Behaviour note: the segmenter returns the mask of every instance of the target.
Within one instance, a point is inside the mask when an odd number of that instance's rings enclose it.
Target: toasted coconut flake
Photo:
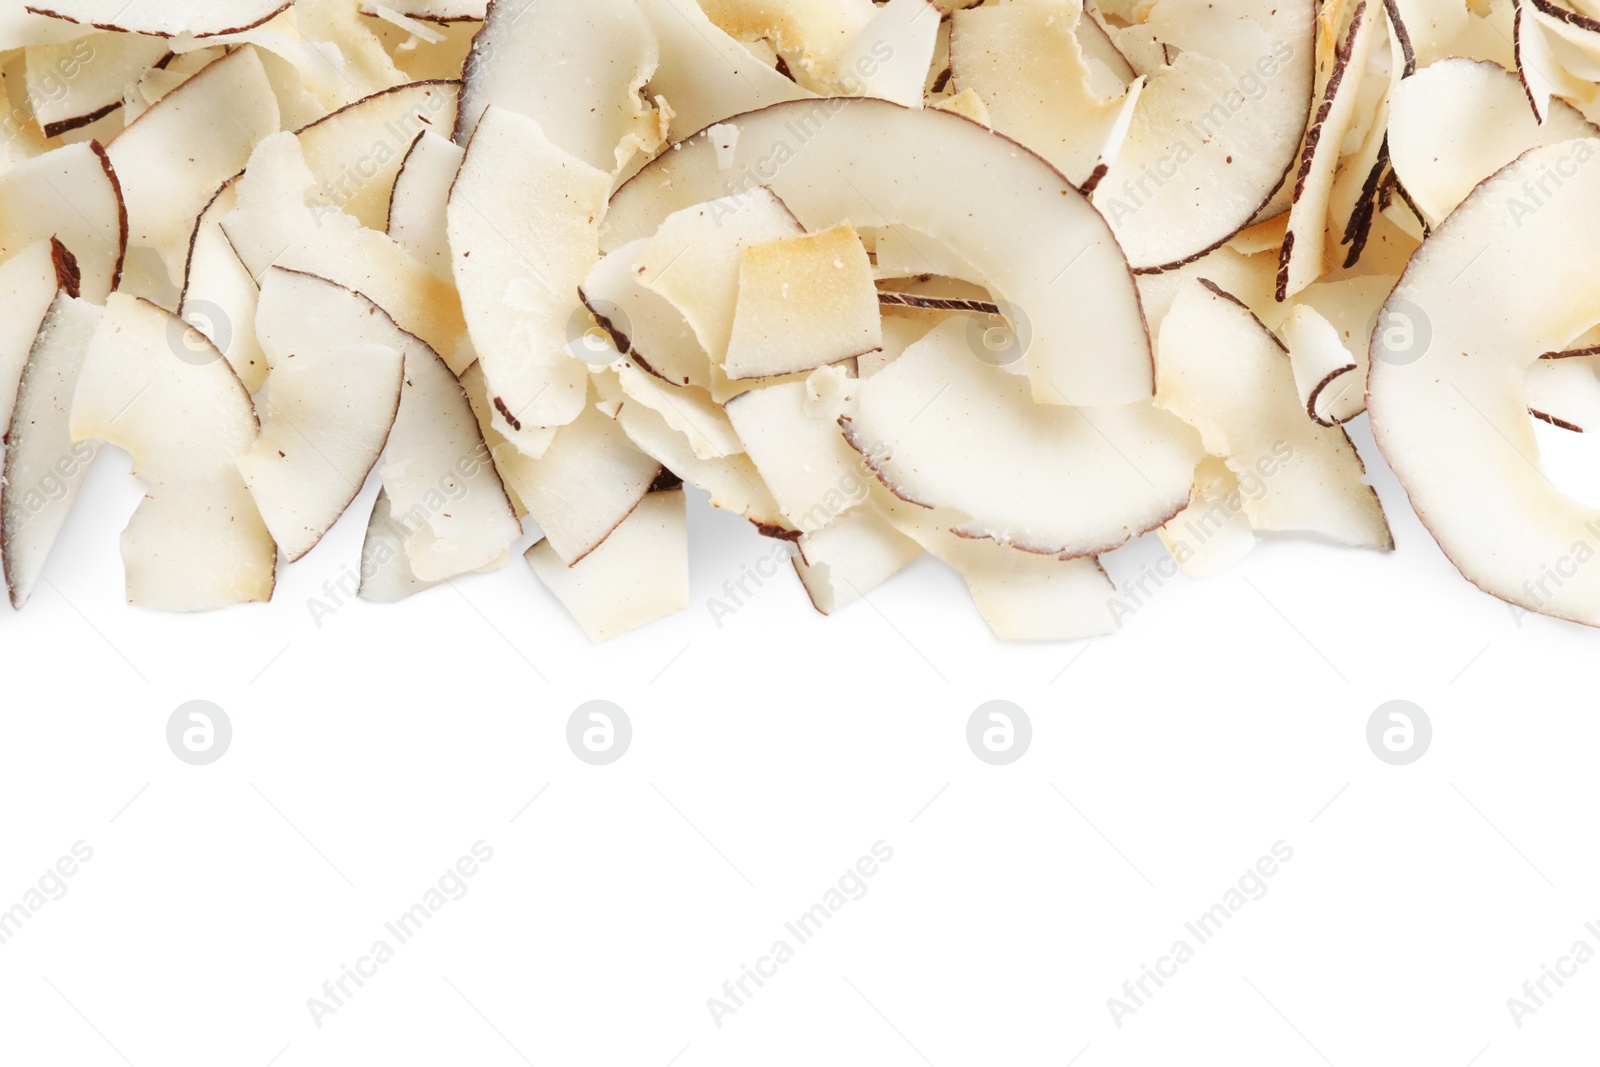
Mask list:
[[[1530,112],[1527,100],[1514,74],[1492,64],[1463,59],[1444,59],[1402,82],[1393,95],[1389,138],[1391,158],[1400,181],[1430,226],[1437,227],[1478,184],[1531,148],[1595,134],[1595,129],[1576,111],[1561,101],[1553,101],[1549,120],[1541,126]]]
[[[518,490],[533,520],[538,523],[554,553],[571,566],[589,555],[613,532],[644,498],[662,471],[661,464],[637,450],[615,422],[590,406],[574,422],[559,429],[549,449],[534,466],[532,480]]]
[[[172,278],[181,279],[195,221],[223,182],[242,171],[259,141],[279,131],[279,113],[276,98],[255,50],[245,47],[214,62],[152,107],[107,146],[107,153],[117,173],[127,209],[131,243],[156,250]]]
[[[551,144],[598,170],[613,173],[633,155],[637,143],[629,141],[647,108],[638,92],[657,70],[657,42],[635,0],[493,0],[466,64],[460,116],[454,140],[466,146],[486,109],[494,105],[535,120]]]
[[[921,546],[898,532],[892,525],[870,511],[856,510],[799,539],[794,566],[815,608],[823,615],[833,615],[860,601],[923,555]]]
[[[535,122],[513,112],[490,108],[480,121],[451,194],[447,219],[456,279],[472,336],[500,412],[495,426],[515,443],[524,427],[558,426],[573,422],[584,407],[589,368],[574,352],[573,317],[580,312],[579,287],[598,258],[598,232],[611,177],[565,152],[545,138]]]
[[[525,558],[537,577],[571,613],[593,642],[602,642],[689,608],[688,530],[684,492],[677,490],[648,494],[612,534],[587,557],[570,567],[547,539],[536,543]]]
[[[1036,0],[960,10],[952,19],[951,54],[953,84],[960,89],[976,92],[998,129],[1032,148],[1080,187],[1089,180],[1098,167],[1108,165],[1107,149],[1123,111],[1124,84],[1117,84],[1115,95],[1103,94],[1085,48],[1085,25],[1094,25],[1074,0]]]
[[[964,323],[952,322],[939,327],[886,368],[859,384],[859,410],[840,421],[848,438],[895,495],[927,507],[949,508],[972,517],[959,531],[964,537],[987,538],[1035,553],[1075,557],[1099,554],[1163,523],[1186,504],[1201,451],[1194,433],[1148,404],[1096,409],[1038,406],[1031,401],[1026,382],[975,356]],[[1036,462],[1023,469],[1004,457],[1037,456]]]
[[[366,228],[321,195],[295,135],[284,133],[265,139],[253,154],[245,176],[238,183],[237,206],[221,220],[223,231],[246,268],[259,280],[272,265],[313,274],[363,294],[390,315],[402,329],[422,339],[459,372],[476,358],[467,336],[460,300],[454,288],[384,234]]]
[[[41,241],[59,240],[73,255],[81,272],[81,296],[92,303],[101,303],[119,282],[128,241],[128,225],[117,176],[97,142],[59,148],[21,164],[0,175],[0,262]]]
[[[420,82],[386,90],[345,107],[297,132],[307,165],[315,177],[322,199],[373,229],[384,230],[396,183],[413,142],[425,131],[447,138],[456,119],[457,82]]]
[[[265,23],[290,7],[296,0],[42,0],[26,7],[29,12],[106,30],[144,34],[159,37],[195,36],[205,37],[234,33]]]
[[[1223,460],[1208,456],[1197,469],[1195,485],[1189,506],[1160,529],[1160,536],[1179,567],[1186,575],[1201,579],[1215,577],[1239,563],[1255,549],[1258,539],[1246,510],[1245,497],[1238,478]]]
[[[1600,320],[1600,288],[1592,252],[1600,238],[1600,216],[1582,207],[1600,197],[1599,141],[1588,139],[1535,148],[1484,183],[1464,201],[1416,255],[1389,303],[1419,309],[1430,325],[1427,345],[1397,346],[1376,334],[1368,403],[1375,439],[1426,526],[1462,573],[1482,589],[1525,610],[1600,625],[1600,576],[1584,566],[1552,583],[1549,567],[1594,543],[1600,512],[1565,496],[1546,479],[1527,412],[1525,372],[1541,353],[1558,350]],[[1544,178],[1554,197],[1539,210],[1528,207],[1524,185]]]
[[[74,441],[100,440],[128,451],[148,491],[121,538],[129,602],[162,611],[195,612],[270,599],[274,587],[277,550],[235,462],[255,443],[259,427],[250,397],[219,351],[208,360],[176,358],[171,340],[185,325],[165,310],[123,294],[112,294],[85,358],[73,404],[70,431]]]
[[[1361,460],[1342,429],[1322,427],[1308,418],[1297,391],[1289,359],[1280,342],[1244,307],[1223,291],[1193,282],[1179,295],[1160,330],[1157,403],[1199,430],[1208,453],[1226,461],[1246,495],[1245,509],[1255,529],[1265,532],[1310,532],[1354,547],[1390,549],[1393,543],[1376,494],[1365,481]]]
[[[871,264],[854,229],[846,224],[817,234],[788,237],[746,246],[740,254],[737,306],[723,367],[731,380],[770,377],[812,370],[877,350],[882,344],[881,318]]]
[[[405,250],[444,279],[452,280],[452,265],[448,234],[447,205],[450,192],[465,155],[464,150],[439,134],[424,130],[411,145],[395,183],[388,214],[387,231]]]
[[[1039,404],[1119,404],[1150,396],[1152,378],[1147,335],[1125,261],[1105,222],[1068,181],[1039,159],[978,125],[936,109],[908,110],[874,99],[783,104],[732,121],[741,129],[731,170],[719,170],[711,140],[701,135],[658,158],[615,195],[607,222],[607,249],[650,234],[671,213],[741,188],[768,185],[809,229],[823,229],[847,220],[858,229],[902,225],[934,237],[977,268],[996,294],[1025,316],[1032,339],[1023,356]],[[802,143],[791,130],[815,131]]]
[[[271,268],[263,281],[256,328],[270,371],[256,402],[263,428],[259,438],[237,463],[266,523],[290,563],[309,553],[353,502],[382,453],[401,401],[406,336],[368,299],[335,283],[306,274]]]
[[[1327,240],[1331,197],[1344,141],[1356,122],[1361,85],[1374,44],[1381,37],[1382,21],[1374,0],[1362,0],[1355,7],[1346,35],[1336,54],[1319,107],[1312,120],[1295,183],[1293,203],[1281,253],[1276,297],[1282,302],[1326,275],[1330,267]]]
[[[826,399],[805,382],[791,382],[750,391],[728,404],[728,415],[760,477],[773,496],[787,524],[807,533],[820,531],[864,502],[872,475],[863,466],[861,456],[846,444],[839,432],[838,421],[854,407],[846,398],[854,383],[840,381],[842,392],[831,388]]]
[[[1180,52],[1167,66],[1152,74],[1140,97],[1126,145],[1096,190],[1095,203],[1110,221],[1137,271],[1161,271],[1183,264],[1224,243],[1265,213],[1296,159],[1311,115],[1315,73],[1313,3],[1258,0],[1223,7],[1198,0],[1162,0],[1151,15],[1150,27]]]
[[[667,217],[654,237],[636,253],[632,270],[641,285],[672,303],[688,323],[716,367],[726,362],[740,295],[741,266],[745,249],[784,237],[798,237],[805,232],[786,206],[769,189],[758,188],[748,193],[703,204]]]
[[[404,545],[411,573],[422,582],[438,582],[504,563],[522,530],[505,491],[465,390],[436,352],[395,328],[392,344],[402,351],[406,368],[398,410],[379,472],[395,528],[405,532]]]
[[[220,190],[199,217],[191,240],[184,285],[178,305],[178,316],[207,341],[219,348],[249,391],[253,394],[264,383],[268,368],[254,329],[259,296],[258,284],[236,254],[220,223],[237,205],[237,182],[231,181]],[[200,344],[186,336],[184,344]]]
[[[87,349],[101,318],[102,310],[59,290],[40,327],[21,379],[5,439],[4,479],[0,487],[0,545],[3,549],[4,571],[12,605],[20,610],[30,597],[99,449],[94,442],[74,443],[70,430],[70,407]]]
[[[811,98],[816,95],[775,70],[712,22],[696,0],[636,0],[659,43],[660,55],[658,67],[648,86],[650,94],[665,97],[672,106],[671,135],[677,141],[727,118],[783,102]]]
[[[26,72],[28,95],[33,104],[34,116],[46,137],[56,137],[95,122],[122,107],[126,87],[168,54],[166,44],[160,39],[129,34],[93,33],[69,42],[34,45],[26,49]]]

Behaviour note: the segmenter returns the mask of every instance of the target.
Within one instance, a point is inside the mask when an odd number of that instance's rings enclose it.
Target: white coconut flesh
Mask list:
[[[1591,211],[1563,209],[1558,205],[1592,203],[1600,196],[1599,141],[1587,139],[1536,148],[1485,182],[1464,201],[1419,251],[1388,304],[1418,309],[1430,323],[1427,345],[1398,347],[1375,335],[1368,405],[1375,438],[1422,520],[1452,561],[1473,584],[1525,610],[1600,626],[1600,577],[1581,567],[1557,583],[1546,577],[1551,562],[1571,558],[1576,546],[1593,545],[1600,512],[1565,495],[1546,478],[1529,419],[1525,372],[1544,352],[1558,351],[1600,319],[1600,272],[1593,251],[1600,236],[1600,217]],[[1527,207],[1528,189],[1541,180],[1560,200],[1540,211]]]
[[[906,110],[876,99],[782,104],[729,122],[740,131],[732,150],[720,153],[711,138],[700,135],[660,157],[616,193],[607,220],[608,249],[651,234],[673,212],[737,191],[767,186],[811,232],[847,221],[859,229],[903,224],[937,238],[977,269],[998,295],[1025,317],[1032,339],[1025,357],[1036,401],[1046,404],[1115,405],[1149,397],[1152,389],[1148,339],[1127,263],[1105,221],[1064,177],[1037,157],[967,119],[937,110]]]

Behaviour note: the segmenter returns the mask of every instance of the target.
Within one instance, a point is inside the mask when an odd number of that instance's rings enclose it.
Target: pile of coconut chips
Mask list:
[[[1211,576],[1239,562],[1263,535],[1295,533],[1358,549],[1391,550],[1389,525],[1343,424],[1363,413],[1426,525],[1470,581],[1526,609],[1600,625],[1600,571],[1532,585],[1600,520],[1544,478],[1531,418],[1579,432],[1600,416],[1600,10],[1594,0],[991,0],[43,0],[0,4],[0,71],[10,108],[0,160],[0,425],[7,425],[0,544],[12,604],[26,604],[102,443],[126,449],[148,492],[122,537],[129,601],[151,609],[194,612],[271,599],[278,569],[307,555],[378,476],[361,567],[363,598],[388,603],[508,562],[530,519],[541,534],[524,559],[591,637],[604,640],[689,606],[686,483],[794,549],[794,567],[818,611],[841,611],[926,553],[960,572],[989,627],[1003,640],[1074,640],[1115,630],[1120,602],[1097,557],[1154,530],[1188,575]]]

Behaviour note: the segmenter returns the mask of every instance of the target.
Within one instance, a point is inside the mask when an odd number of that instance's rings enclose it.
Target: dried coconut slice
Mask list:
[[[269,529],[291,564],[310,552],[352,504],[383,451],[396,417],[402,394],[404,356],[398,345],[405,337],[369,299],[323,278],[273,267],[264,278],[256,326],[270,372],[256,402],[262,417],[261,437],[237,463]]]
[[[816,95],[773,69],[712,22],[696,0],[635,0],[659,42],[660,63],[648,86],[650,94],[667,98],[674,113],[670,123],[671,136],[677,141],[731,116],[790,101],[812,98]]]
[[[611,344],[647,372],[672,385],[709,389],[712,383],[710,359],[683,314],[666,299],[643,285],[635,268],[649,248],[649,239],[630,243],[601,258],[585,277],[580,295],[596,321],[597,328],[609,333]]]
[[[398,410],[379,472],[391,510],[391,521],[407,534],[404,544],[410,572],[422,582],[439,582],[505,562],[511,545],[522,533],[465,390],[439,356],[420,341],[389,325],[386,316],[377,315],[394,335],[389,343],[403,352],[405,372]]]
[[[1513,34],[1515,67],[1536,120],[1542,126],[1548,122],[1555,96],[1565,93],[1565,72],[1556,59],[1542,23],[1534,18],[1531,3],[1520,0],[1512,0],[1514,11]]]
[[[56,237],[72,254],[80,271],[82,297],[93,303],[102,303],[120,280],[128,238],[127,218],[117,177],[100,144],[92,143],[61,147],[0,174],[0,262],[30,246]]]
[[[217,60],[160,101],[107,145],[106,151],[121,184],[129,222],[130,242],[159,252],[172,278],[181,278],[195,221],[223,182],[242,171],[259,141],[279,131],[279,113],[275,96],[254,50],[246,47]]]
[[[1344,141],[1356,122],[1360,90],[1371,52],[1382,31],[1382,19],[1376,8],[1376,0],[1363,0],[1355,6],[1344,40],[1336,52],[1322,100],[1306,136],[1287,229],[1282,246],[1276,296],[1282,302],[1320,279],[1329,269],[1327,239],[1331,197]]]
[[[1180,293],[1197,279],[1208,280],[1240,299],[1259,317],[1268,329],[1279,328],[1289,306],[1276,302],[1275,291],[1278,257],[1274,255],[1243,256],[1227,246],[1177,270],[1157,275],[1144,275],[1139,278],[1139,289],[1152,337],[1158,337],[1166,316]]]
[[[1246,512],[1259,532],[1311,532],[1354,547],[1392,549],[1393,543],[1375,491],[1365,482],[1362,461],[1342,429],[1321,427],[1308,418],[1297,394],[1290,362],[1280,342],[1242,305],[1222,291],[1192,282],[1177,298],[1162,327],[1159,344],[1157,403],[1199,430],[1207,452],[1225,460],[1247,493]]]
[[[1180,569],[1191,577],[1202,579],[1215,577],[1239,563],[1255,549],[1258,539],[1246,510],[1246,499],[1238,478],[1223,460],[1208,456],[1197,470],[1194,490],[1188,507],[1160,529],[1160,536]]]
[[[396,521],[387,493],[381,489],[376,499],[363,544],[358,596],[371,603],[388,604],[397,603],[443,583],[423,581],[415,575],[405,548],[409,532]]]
[[[684,435],[698,459],[719,459],[742,453],[744,448],[725,412],[706,391],[690,387],[674,388],[625,360],[612,367],[624,396],[655,411],[676,431]]]
[[[782,104],[729,122],[740,134],[719,168],[717,140],[700,135],[661,156],[617,192],[607,218],[606,249],[649,235],[673,212],[740,189],[768,185],[810,231],[847,221],[858,229],[902,225],[933,236],[978,269],[999,297],[1025,317],[1032,341],[1024,354],[1037,403],[1120,404],[1150,396],[1152,373],[1143,319],[1124,258],[1103,218],[1050,165],[972,122],[935,109],[907,110],[883,101],[854,99]]]
[[[654,236],[634,256],[633,272],[640,285],[673,304],[691,327],[714,367],[724,365],[734,330],[740,290],[741,266],[745,249],[784,237],[800,237],[805,231],[780,199],[764,187],[750,192],[698,205],[668,217]]]
[[[252,395],[264,383],[268,367],[254,330],[259,294],[257,283],[233,249],[220,223],[237,205],[237,182],[231,181],[222,188],[198,218],[190,244],[184,287],[179,296],[178,315],[200,338],[192,338],[186,334],[183,343],[189,349],[201,355],[208,343],[220,349]]]
[[[599,410],[615,419],[633,445],[685,482],[707,493],[714,507],[732,512],[765,529],[786,527],[777,504],[749,457],[742,454],[719,459],[702,459],[696,456],[686,437],[670,427],[659,413],[641,404],[615,399],[602,404]]]
[[[534,466],[534,478],[518,490],[532,518],[538,523],[553,552],[567,565],[575,564],[596,550],[643,500],[662,471],[661,464],[636,449],[616,423],[592,407],[586,407],[578,419],[558,430],[548,451]]]
[[[447,138],[457,116],[458,81],[434,81],[402,85],[359,100],[298,131],[306,163],[314,175],[323,200],[358,219],[367,228],[384,230],[397,179],[412,145],[420,134],[429,131]]]
[[[1553,360],[1542,358],[1529,366],[1525,381],[1530,411],[1541,420],[1557,427],[1581,433],[1600,429],[1600,380],[1595,356]]]
[[[863,468],[861,456],[840,437],[838,420],[853,411],[853,405],[837,389],[850,394],[855,383],[837,377],[825,396],[806,382],[793,382],[750,391],[730,402],[726,411],[760,477],[773,496],[787,524],[806,533],[816,533],[866,501],[873,474]]]
[[[1595,130],[1574,108],[1554,100],[1549,121],[1540,127],[1528,108],[1528,102],[1515,75],[1495,65],[1464,59],[1446,59],[1425,68],[1403,82],[1393,95],[1389,137],[1391,158],[1398,177],[1430,226],[1438,226],[1467,196],[1475,186],[1531,148],[1594,134]]]
[[[404,84],[408,79],[384,50],[380,41],[359,14],[359,6],[352,0],[296,0],[293,16],[294,28],[302,41],[324,55],[330,47],[338,52],[337,79],[327,79],[335,92],[329,102],[335,106],[341,106]]]
[[[1116,591],[1097,559],[1090,557],[1068,560],[1016,551],[989,541],[962,539],[951,532],[964,518],[950,511],[922,509],[878,492],[873,495],[874,511],[940,561],[961,575],[981,616],[997,639],[1009,642],[1067,642],[1109,635],[1118,629],[1119,620],[1114,605]]]
[[[1449,55],[1455,43],[1469,27],[1471,17],[1466,4],[1453,0],[1384,0],[1388,15],[1403,46],[1407,75],[1429,66]]]
[[[442,24],[456,22],[480,22],[486,19],[488,0],[390,0],[385,6],[411,19]],[[362,14],[375,14],[377,4],[364,2],[362,6]]]
[[[1290,312],[1283,327],[1285,341],[1288,347],[1295,385],[1308,417],[1322,426],[1334,426],[1352,419],[1364,406],[1364,377],[1360,367],[1353,361],[1337,329],[1314,308],[1308,305],[1298,305]]]
[[[0,317],[0,425],[9,425],[20,381],[39,331],[59,292],[75,295],[80,291],[77,267],[70,254],[59,241],[48,239],[24,248],[0,265],[0,297],[8,313]]]
[[[1155,271],[1173,268],[1220,245],[1261,216],[1298,157],[1311,112],[1315,78],[1313,3],[1254,0],[1222,7],[1199,0],[1163,0],[1152,12],[1150,24],[1166,43],[1182,50],[1167,66],[1151,75],[1140,97],[1126,143],[1095,192],[1095,203],[1110,221],[1136,270]]]
[[[453,281],[446,210],[450,192],[465,156],[465,150],[433,131],[425,131],[417,136],[405,158],[391,197],[386,230],[409,253],[440,276]]]
[[[953,321],[937,328],[888,367],[858,384],[859,409],[840,421],[847,438],[890,490],[907,501],[959,511],[973,519],[958,531],[962,536],[990,539],[1034,553],[1076,557],[1106,552],[1166,521],[1186,504],[1201,451],[1194,432],[1148,404],[1091,409],[1034,405],[1026,382],[974,356],[965,324]],[[1026,468],[1016,466],[1014,456],[1035,457]]]
[[[942,15],[932,0],[886,0],[838,53],[829,57],[826,67],[827,80],[847,95],[877,97],[909,107],[922,107],[924,86],[937,46]]]
[[[1076,0],[1029,0],[996,6],[975,7],[955,13],[952,20],[951,53],[952,81],[959,89],[976,91],[998,130],[1035,150],[1077,185],[1084,186],[1107,161],[1105,150],[1122,115],[1124,87],[1118,84],[1116,96],[1104,96],[1097,88],[1089,57],[1084,48],[1085,27],[1094,25]]]
[[[42,323],[20,383],[5,439],[4,479],[0,491],[0,542],[3,546],[4,571],[13,607],[20,610],[29,600],[99,449],[93,441],[74,442],[70,430],[70,407],[88,346],[99,324],[102,309],[72,296],[64,289],[58,293]]]
[[[32,45],[26,49],[26,73],[28,96],[33,104],[34,117],[46,137],[57,137],[100,120],[122,107],[125,88],[168,54],[166,44],[160,39],[128,34],[93,33],[70,42]]]
[[[390,236],[366,228],[319,194],[315,176],[306,165],[299,139],[284,132],[264,140],[253,155],[244,177],[237,184],[237,206],[220,220],[222,229],[247,270],[259,280],[274,265],[327,278],[346,288],[361,292],[389,314],[403,330],[420,338],[449,362],[453,371],[462,371],[477,357],[468,337],[459,296],[453,287],[404,250]]]
[[[1565,496],[1546,479],[1527,411],[1526,368],[1544,352],[1557,351],[1600,319],[1600,282],[1592,252],[1600,238],[1600,215],[1582,207],[1600,197],[1600,174],[1594,164],[1600,141],[1589,139],[1535,148],[1485,182],[1439,227],[1414,257],[1388,307],[1409,306],[1426,317],[1430,332],[1426,343],[1397,348],[1375,334],[1368,407],[1375,439],[1426,526],[1463,575],[1483,590],[1525,610],[1600,626],[1600,575],[1571,562],[1576,551],[1586,558],[1600,523],[1600,511]],[[1554,199],[1539,209],[1517,210],[1537,181],[1545,181]]]
[[[26,6],[29,12],[101,29],[170,38],[184,35],[203,37],[234,33],[265,23],[290,7],[296,0],[47,0]]]
[[[525,558],[537,577],[570,612],[593,642],[604,642],[690,607],[687,513],[683,491],[650,492],[604,542],[585,558],[570,567],[547,539],[536,543]]]
[[[466,146],[487,107],[499,107],[535,121],[553,146],[598,170],[612,174],[634,154],[636,143],[630,142],[647,110],[639,91],[657,70],[658,48],[650,26],[633,0],[493,0],[466,65],[455,141]]]
[[[873,0],[700,0],[700,5],[716,27],[741,42],[767,41],[780,55],[788,56],[794,77],[820,91],[831,93],[843,88],[835,82],[840,71],[839,54],[867,27],[876,13]]]
[[[860,601],[923,555],[923,548],[870,510],[854,510],[824,527],[800,538],[793,565],[815,608],[821,614],[831,616]]]
[[[579,288],[598,258],[598,231],[611,181],[609,174],[592,167],[549,142],[533,119],[492,107],[480,119],[449,200],[448,229],[462,305],[494,397],[498,430],[515,443],[524,427],[564,426],[578,417],[587,396],[588,367],[570,348],[587,329],[574,330]]]
[[[762,378],[808,371],[877,350],[882,344],[881,319],[871,263],[853,227],[843,225],[815,234],[783,238],[747,246],[740,252],[737,305],[723,367],[730,379]]]
[[[185,328],[180,320],[156,306],[122,294],[113,294],[85,357],[72,407],[71,434],[74,441],[101,440],[131,453],[134,471],[149,488],[121,538],[130,604],[172,612],[194,612],[271,599],[278,552],[235,463],[255,442],[259,427],[250,397],[219,351],[206,361],[175,358],[170,339]]]

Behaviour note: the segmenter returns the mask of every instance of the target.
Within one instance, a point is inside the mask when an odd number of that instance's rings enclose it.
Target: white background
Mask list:
[[[1583,969],[1519,1030],[1505,1002],[1600,922],[1600,867],[1594,854],[1596,639],[1588,630],[1514,614],[1463,582],[1419,525],[1373,450],[1363,420],[1354,429],[1394,524],[1400,551],[1389,556],[1277,541],[1219,580],[1173,582],[1115,638],[1071,647],[1000,647],[988,636],[956,576],[924,561],[837,619],[819,618],[787,571],[719,628],[705,606],[726,580],[772,551],[748,526],[694,504],[694,610],[603,647],[591,647],[521,562],[391,608],[350,605],[317,627],[306,601],[356,561],[371,491],[316,553],[283,573],[275,604],[200,618],[168,618],[124,607],[117,536],[141,494],[120,452],[104,453],[33,605],[1,617],[0,910],[16,902],[80,839],[94,856],[0,953],[0,1064],[156,1067],[283,1064],[907,1065],[1489,1065],[1593,1063],[1600,960]],[[880,840],[895,854],[813,941],[719,1028],[706,1004]],[[306,1005],[481,839],[495,854],[428,926],[319,1028]],[[1281,840],[1295,856],[1148,1004],[1117,1027],[1106,1005]],[[966,748],[967,718],[990,699],[1014,700],[1032,716],[1033,746],[1014,766],[989,767]],[[1364,738],[1373,709],[1394,698],[1415,701],[1433,720],[1432,750],[1408,768],[1380,763]],[[168,716],[190,699],[214,700],[232,718],[232,748],[208,768],[180,763],[164,740]],[[565,745],[574,708],[601,697],[627,709],[633,747],[610,767],[586,766]],[[1133,580],[1160,549],[1146,542],[1107,560],[1118,582]]]

